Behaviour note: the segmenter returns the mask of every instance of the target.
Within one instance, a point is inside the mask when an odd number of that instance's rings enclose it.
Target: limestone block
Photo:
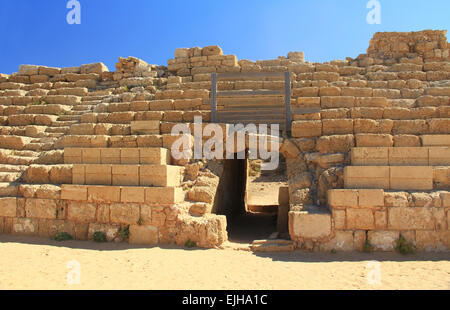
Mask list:
[[[12,233],[15,235],[25,235],[29,236],[36,235],[38,232],[38,220],[36,219],[20,218],[13,218],[12,225]]]
[[[354,249],[354,236],[352,231],[336,231],[335,234],[334,238],[327,242],[322,244],[321,245],[320,247],[321,251],[329,251],[333,250],[338,251],[353,251]]]
[[[15,198],[5,197],[7,198],[0,198],[0,217],[16,217],[17,215],[17,199]]]
[[[355,97],[351,96],[325,96],[321,97],[321,105],[323,109],[338,108],[350,108],[354,107],[355,101]]]
[[[132,204],[128,203],[126,204],[117,203],[110,205],[110,218],[112,223],[123,224],[136,224],[139,220],[140,213],[140,209],[138,204]]]
[[[91,164],[85,166],[86,172],[85,178],[86,182],[86,184],[95,185],[112,185],[112,169],[111,165]]]
[[[344,170],[344,182],[346,188],[367,189],[389,189],[389,171],[390,171],[389,167],[383,166],[360,166],[356,167],[348,166]]]
[[[138,225],[130,225],[130,231],[129,242],[130,244],[147,245],[157,245],[159,242],[159,237],[158,228],[153,226],[145,225],[140,226]]]
[[[315,137],[320,137],[322,134],[322,122],[320,121],[294,121],[292,124],[292,135],[294,138]]]
[[[356,146],[359,147],[392,147],[394,142],[393,138],[391,135],[387,134],[372,134],[368,133],[370,134],[357,134],[355,135],[356,141]]]
[[[422,137],[421,135],[422,142],[422,146],[450,146],[450,135],[423,135]]]
[[[424,190],[428,191],[433,189],[433,168],[429,166],[427,167],[415,167],[411,166],[399,167],[394,167],[394,166],[390,168],[390,189],[397,190]]]
[[[353,132],[353,120],[351,119],[325,119],[322,121],[323,127],[323,135],[333,135],[352,134]]]
[[[83,202],[69,201],[67,205],[67,221],[73,221],[79,223],[88,223],[95,222],[96,216],[96,209],[97,209],[95,204]]]
[[[345,190],[335,189],[333,190],[329,190],[328,193],[328,203],[330,207],[355,207],[355,209],[358,205],[358,191],[356,190]]]
[[[379,251],[394,251],[397,239],[398,240],[400,236],[400,235],[398,231],[369,231],[368,234],[368,239],[370,243],[374,248],[374,250]]]
[[[347,228],[355,230],[357,229],[362,230],[370,230],[374,229],[375,222],[374,221],[374,216],[372,210],[368,209],[346,208],[346,218]]]
[[[411,147],[403,147],[399,148],[395,147],[389,149],[389,165],[394,166],[425,166],[429,164],[428,155],[428,148],[424,148],[420,147],[419,148]]]
[[[331,214],[317,214],[300,211],[289,211],[289,217],[290,235],[296,238],[314,239],[318,239],[328,237],[331,233]]]
[[[388,217],[388,224],[389,229],[398,230],[434,230],[434,224],[433,215],[430,208],[401,208],[395,207],[393,208],[389,208]]]
[[[105,149],[100,149],[100,163],[103,164],[120,164],[121,162],[121,149],[117,148],[109,148]]]
[[[93,202],[120,202],[121,197],[121,193],[119,188],[111,186],[88,186],[88,193],[87,197],[88,201]]]
[[[80,69],[81,74],[89,74],[93,73],[97,74],[101,74],[104,72],[109,72],[107,66],[100,62],[101,63],[95,63],[82,65]]]
[[[26,218],[52,219],[56,219],[57,215],[57,210],[58,208],[55,200],[51,199],[35,199],[31,198],[26,200],[25,204]]]
[[[64,151],[64,163],[67,164],[80,164],[83,162],[82,159],[82,153],[81,149],[75,148],[65,148]]]
[[[132,122],[131,123],[131,130],[132,134],[159,134],[160,132],[160,121],[134,121]]]
[[[120,152],[120,163],[123,164],[129,164],[127,165],[134,164],[139,164],[140,162],[140,149],[132,148],[122,148]]]
[[[74,185],[62,185],[61,190],[61,199],[66,200],[82,201],[86,201],[87,199],[87,188],[86,186]]]
[[[419,250],[430,252],[431,251],[443,251],[447,250],[450,246],[450,231],[446,231],[438,232],[429,230],[431,231],[416,231],[416,245]]]
[[[359,207],[365,208],[380,207],[384,207],[384,191],[381,189],[360,189],[359,191],[358,189],[359,204],[358,202]]]
[[[28,75],[26,76],[38,75],[39,73],[39,66],[33,65],[22,65],[19,67],[19,71],[18,74],[21,75]]]
[[[429,165],[434,166],[450,166],[450,147],[430,147],[429,150]]]
[[[388,159],[388,148],[382,147],[360,147],[351,149],[351,161],[353,166],[386,166],[389,164]]]
[[[156,187],[152,188],[145,188],[145,203],[149,203],[172,204],[177,203],[184,201],[185,194],[181,188],[171,187]]]
[[[139,186],[139,166],[133,165],[113,165],[112,168],[112,185],[121,186],[119,185],[128,186]]]
[[[137,187],[122,187],[121,190],[121,202],[126,203],[131,203],[129,202],[138,203],[144,203],[145,201],[145,188]]]

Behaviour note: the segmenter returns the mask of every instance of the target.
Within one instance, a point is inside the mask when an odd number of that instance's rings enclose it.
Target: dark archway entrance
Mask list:
[[[215,203],[214,213],[227,216],[227,227],[230,242],[250,243],[255,240],[266,239],[277,230],[276,223],[277,219],[277,215],[273,213],[259,212],[248,210],[246,202],[246,196],[249,166],[248,160],[232,159],[234,160],[224,160],[224,170],[219,185]]]

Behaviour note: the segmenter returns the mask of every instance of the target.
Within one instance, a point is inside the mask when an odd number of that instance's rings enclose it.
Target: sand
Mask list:
[[[423,253],[405,257],[395,253],[307,253],[301,252],[266,254],[256,254],[251,252],[228,249],[222,250],[187,250],[176,248],[143,248],[133,247],[126,244],[99,244],[91,242],[72,241],[60,243],[46,239],[10,236],[0,236],[0,289],[162,289],[167,290],[204,289],[256,289],[382,289],[450,289],[450,253]],[[68,265],[69,261],[77,261],[80,265],[80,284],[67,284]],[[380,261],[380,283],[368,284],[367,277],[376,267],[368,269],[368,261]]]

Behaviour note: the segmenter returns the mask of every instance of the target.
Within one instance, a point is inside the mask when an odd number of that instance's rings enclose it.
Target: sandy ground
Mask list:
[[[101,244],[74,241],[58,243],[45,239],[8,236],[0,236],[0,289],[174,289],[178,290],[195,289],[362,289],[450,289],[450,253],[430,254],[420,254],[406,257],[391,253],[379,253],[375,254],[353,253],[322,254],[297,252],[281,254],[255,254],[251,252],[232,250],[187,250],[171,248],[133,248],[126,244]],[[80,284],[68,285],[67,276],[72,269],[68,268],[68,262],[76,260],[80,265]],[[368,268],[368,262],[373,260],[380,261],[381,284],[369,285],[366,276],[375,274],[376,266]]]

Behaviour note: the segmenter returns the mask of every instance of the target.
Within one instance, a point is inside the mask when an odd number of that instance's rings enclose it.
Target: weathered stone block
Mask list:
[[[158,228],[153,226],[145,225],[147,226],[131,225],[130,228],[129,244],[148,245],[157,245],[159,242],[159,237]]]
[[[74,185],[62,185],[61,190],[61,199],[66,200],[82,201],[86,201],[87,199],[87,193],[88,191],[86,186]]]
[[[67,205],[67,221],[73,221],[79,223],[86,223],[95,222],[96,216],[96,205],[91,203],[81,202],[69,201]]]
[[[145,188],[135,187],[124,187],[122,188],[121,189],[121,202],[126,203],[128,202],[141,203],[145,202]]]
[[[388,215],[388,221],[389,229],[398,230],[434,230],[434,223],[432,211],[428,208],[389,208]]]
[[[140,213],[140,209],[138,204],[132,204],[128,203],[126,204],[116,203],[110,205],[110,219],[112,223],[125,224],[135,224],[139,221]]]
[[[381,189],[360,189],[359,191],[358,189],[359,201],[359,207],[363,207],[363,208],[367,207],[371,208],[372,207],[384,207],[384,191]]]
[[[368,234],[368,239],[370,243],[374,248],[374,250],[381,251],[393,251],[395,248],[396,242],[399,238],[400,235],[398,231],[369,231]]]
[[[389,165],[394,166],[424,166],[428,165],[429,161],[428,156],[428,148],[403,147],[399,148],[395,147],[389,149]]]
[[[116,187],[112,186],[88,186],[88,201],[95,202],[120,202],[120,189]]]
[[[57,204],[55,200],[51,199],[35,199],[29,198],[31,199],[26,199],[25,205],[26,217],[28,218],[51,219],[57,219]]]
[[[352,229],[369,230],[374,229],[374,216],[372,210],[368,209],[347,208],[346,211],[347,227],[348,229]]]
[[[292,124],[292,137],[297,138],[318,137],[322,135],[322,122],[320,121],[294,121]]]
[[[365,189],[371,189],[375,188],[382,189],[389,189],[389,173],[390,167],[380,166],[363,166],[359,167],[347,166],[344,170],[344,183],[346,188]]]
[[[294,238],[314,239],[318,239],[328,237],[331,233],[331,214],[314,214],[306,212],[291,211],[290,213],[289,211],[290,233]]]
[[[386,166],[389,164],[388,159],[388,148],[382,147],[360,147],[351,149],[351,161],[353,166]]]
[[[5,197],[7,198],[0,198],[0,217],[16,217],[17,215],[17,199],[15,198]]]
[[[415,167],[407,166],[403,167],[399,167],[391,166],[390,169],[390,189],[397,190],[424,190],[428,191],[433,189],[433,171],[432,167],[419,166]]]
[[[354,190],[347,190],[335,189],[333,190],[329,190],[328,193],[328,203],[330,207],[355,207],[355,209],[358,205],[358,191]]]

